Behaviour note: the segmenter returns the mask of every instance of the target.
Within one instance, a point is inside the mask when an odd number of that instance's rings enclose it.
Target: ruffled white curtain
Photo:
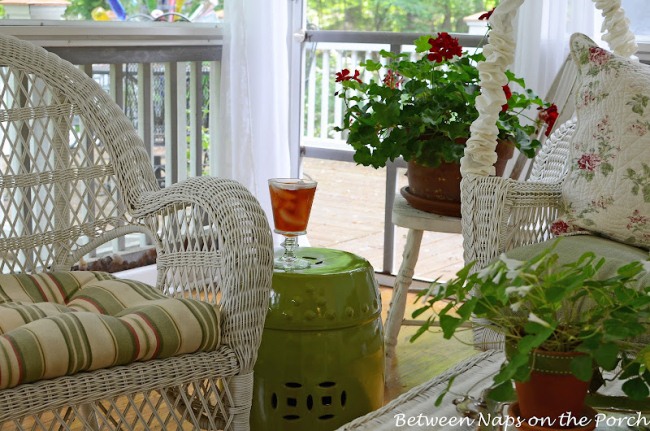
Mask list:
[[[599,15],[592,0],[526,0],[519,9],[517,24],[517,45],[515,53],[515,63],[512,70],[518,75],[524,77],[527,86],[542,96],[546,94],[554,78],[569,52],[569,37],[576,32],[580,32],[598,40],[600,33],[600,24]]]
[[[253,0],[224,0],[224,38],[220,108],[221,123],[217,167],[217,175],[239,181],[255,195],[263,206],[272,225],[271,210],[267,179],[274,177],[288,177],[290,173],[289,130],[289,76],[287,31],[288,11],[286,1]]]

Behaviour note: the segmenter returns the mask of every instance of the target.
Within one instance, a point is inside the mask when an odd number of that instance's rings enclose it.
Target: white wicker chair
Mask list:
[[[147,233],[157,250],[158,289],[184,297],[207,298],[220,304],[222,320],[222,344],[216,351],[143,362],[27,384],[0,391],[0,429],[96,429],[100,430],[151,429],[208,429],[247,430],[252,394],[252,374],[265,317],[272,274],[272,238],[265,214],[254,197],[242,186],[230,180],[204,177],[190,179],[160,190],[147,151],[128,119],[98,84],[76,67],[41,48],[9,36],[0,36],[0,136],[0,185],[3,201],[0,267],[3,273],[68,270],[83,256],[108,241],[133,232]]]
[[[487,60],[478,65],[481,76],[483,92],[477,101],[479,116],[472,126],[472,135],[468,142],[461,166],[463,178],[461,185],[463,247],[465,262],[477,261],[476,269],[481,268],[502,253],[516,247],[536,243],[551,238],[550,225],[557,215],[561,196],[561,183],[566,174],[570,139],[576,125],[571,120],[557,129],[546,142],[544,147],[534,161],[529,179],[525,182],[492,176],[491,167],[495,159],[496,134],[495,119],[505,100],[502,89],[505,78],[504,70],[513,62],[515,45],[513,35],[513,24],[518,9],[525,0],[503,0],[491,16],[490,23],[492,27],[488,43],[484,48]],[[619,0],[593,0],[597,8],[602,11],[605,18],[603,39],[607,41],[614,52],[623,56],[631,56],[637,49]],[[477,334],[474,341],[487,347],[494,346],[494,334]]]

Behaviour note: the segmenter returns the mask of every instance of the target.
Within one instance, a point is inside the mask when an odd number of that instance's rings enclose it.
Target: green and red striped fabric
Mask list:
[[[0,275],[0,389],[13,387],[24,383],[140,361],[216,349],[220,342],[219,313],[217,305],[190,299],[176,299],[167,297],[152,287],[136,281],[118,279],[105,272],[69,272],[47,273],[33,275]]]

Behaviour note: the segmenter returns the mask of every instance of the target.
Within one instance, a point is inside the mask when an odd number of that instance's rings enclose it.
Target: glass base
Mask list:
[[[281,269],[286,271],[290,271],[306,269],[310,267],[311,263],[307,260],[297,257],[288,257],[284,255],[274,258],[274,269]]]
[[[300,270],[309,268],[312,264],[310,262],[296,255],[296,251],[298,248],[298,241],[297,236],[293,235],[289,236],[286,236],[282,246],[284,248],[283,253],[275,256],[274,263],[274,268],[289,271]]]

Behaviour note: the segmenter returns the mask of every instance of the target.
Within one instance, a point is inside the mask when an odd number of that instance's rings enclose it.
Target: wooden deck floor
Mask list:
[[[303,164],[305,174],[318,181],[318,185],[308,228],[308,237],[311,245],[315,247],[335,248],[351,252],[368,259],[377,272],[383,269],[383,248],[385,185],[385,170],[355,165],[354,163],[305,158]],[[462,253],[462,238],[460,234],[451,234],[425,231],[415,272],[415,279],[431,280],[441,277],[446,280],[451,277],[463,266]],[[397,272],[406,239],[407,229],[397,227],[395,237],[394,262],[393,272]],[[398,177],[399,187],[406,185],[405,173],[401,171]]]

